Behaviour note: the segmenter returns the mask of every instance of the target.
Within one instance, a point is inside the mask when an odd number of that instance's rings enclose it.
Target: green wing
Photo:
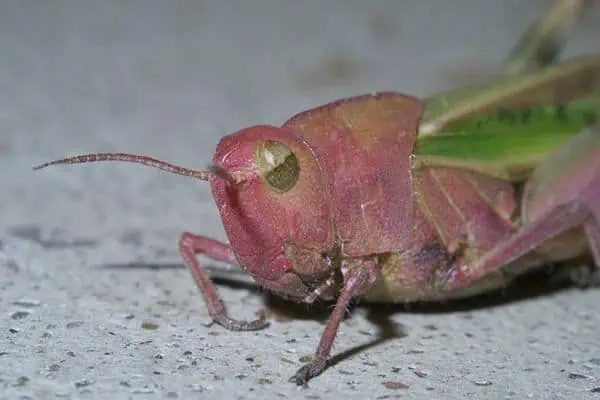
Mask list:
[[[600,111],[600,55],[585,56],[558,64],[553,64],[561,49],[567,35],[573,28],[589,2],[558,0],[541,19],[526,31],[519,42],[511,52],[498,76],[489,83],[437,94],[424,99],[425,110],[420,125],[415,151],[417,166],[430,165],[453,166],[475,170],[506,179],[515,180],[526,179],[531,170],[553,150],[569,137],[578,134],[583,128],[598,123]]]
[[[438,134],[420,137],[416,142],[415,152],[418,165],[452,166],[475,170],[505,179],[516,181],[526,179],[531,170],[550,153],[570,137],[579,133],[586,127],[600,122],[600,96],[598,97],[573,101],[565,105],[551,106],[539,106],[523,108],[501,108],[496,111],[463,119],[445,126]]]

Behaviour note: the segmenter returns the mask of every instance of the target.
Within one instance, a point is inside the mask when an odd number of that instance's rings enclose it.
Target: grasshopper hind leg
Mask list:
[[[593,260],[594,265],[589,265],[580,273],[579,280],[575,282],[582,286],[589,286],[600,287],[600,177],[597,175],[591,184],[591,187],[585,195],[585,201],[591,212],[592,216],[585,222],[583,226],[585,234]],[[600,134],[600,126],[591,132],[596,135],[595,143],[598,144],[599,140],[597,139]],[[595,174],[600,176],[600,169],[596,163]],[[596,150],[595,153],[600,153],[600,150]],[[600,159],[600,154],[595,155]]]
[[[594,265],[584,265],[573,270],[571,274],[571,280],[578,285],[582,287],[600,287],[600,223],[597,221],[589,221],[584,224],[585,232],[594,261]]]
[[[510,238],[501,241],[480,258],[470,263],[459,262],[439,278],[443,290],[449,290],[467,286],[509,265],[514,273],[526,273],[533,265],[518,264],[521,257],[533,253],[540,253],[543,259],[550,261],[566,261],[580,254],[565,255],[565,251],[576,246],[564,233],[575,228],[582,228],[589,250],[594,260],[595,267],[580,275],[593,285],[600,277],[600,126],[595,126],[570,139],[538,166],[527,183],[522,198],[522,225]],[[544,245],[551,241],[556,245],[553,250],[544,249]],[[557,253],[561,253],[560,258],[555,257]]]
[[[595,221],[588,221],[584,226],[585,231],[593,258],[596,266],[596,270],[600,270],[600,222],[597,218]],[[600,198],[598,201],[600,202]]]
[[[600,287],[600,269],[595,265],[580,265],[575,267],[574,267],[569,270],[568,279],[574,284],[581,288]]]
[[[570,261],[563,265],[552,274],[552,280],[556,282],[562,282],[567,281],[581,288],[585,288],[600,287],[600,230],[593,220],[583,224],[586,239],[589,246],[590,252],[592,257],[579,260],[574,264]]]

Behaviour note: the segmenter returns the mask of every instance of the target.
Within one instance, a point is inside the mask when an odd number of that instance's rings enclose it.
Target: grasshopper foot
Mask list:
[[[306,386],[308,381],[312,378],[317,376],[323,372],[327,367],[327,360],[325,359],[315,358],[311,363],[304,366],[297,371],[296,374],[289,379],[289,382],[295,383],[299,386]]]
[[[597,267],[589,265],[582,265],[580,266],[571,268],[569,271],[569,279],[576,285],[583,288],[594,287],[600,287],[600,269]]]
[[[249,321],[245,320],[237,320],[230,318],[224,313],[222,313],[213,316],[213,322],[218,324],[222,326],[226,329],[232,331],[251,331],[260,330],[265,328],[269,326],[269,322],[263,317],[258,319]]]

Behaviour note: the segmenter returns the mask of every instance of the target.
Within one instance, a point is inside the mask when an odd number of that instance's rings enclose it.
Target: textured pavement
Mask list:
[[[344,322],[334,349],[338,363],[303,390],[286,381],[315,349],[323,328],[324,314],[276,301],[247,284],[221,283],[218,288],[233,316],[251,319],[259,309],[266,309],[273,325],[262,332],[236,333],[208,325],[207,311],[187,270],[183,268],[176,248],[179,232],[186,230],[226,239],[207,184],[139,166],[109,163],[31,171],[33,164],[81,152],[120,151],[142,153],[191,167],[205,167],[220,136],[257,123],[281,124],[292,114],[337,98],[378,90],[396,90],[422,95],[485,77],[548,1],[355,1],[159,1],[0,1],[0,393],[0,399],[142,399],[241,398],[518,399],[600,399],[600,290],[558,289],[539,281],[529,282],[500,296],[438,307],[355,307],[351,318]],[[567,49],[569,55],[600,51],[600,14],[598,7],[583,23]],[[375,321],[387,318],[396,329],[380,329]]]

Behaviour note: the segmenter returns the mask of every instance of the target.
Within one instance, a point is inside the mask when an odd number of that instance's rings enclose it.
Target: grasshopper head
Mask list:
[[[247,128],[222,138],[213,157],[213,164],[228,177],[227,180],[215,173],[209,178],[214,198],[220,212],[224,226],[232,247],[240,263],[258,282],[282,295],[292,298],[304,298],[332,274],[331,268],[327,253],[333,245],[333,232],[326,184],[323,180],[322,166],[310,147],[292,130],[263,125]]]

